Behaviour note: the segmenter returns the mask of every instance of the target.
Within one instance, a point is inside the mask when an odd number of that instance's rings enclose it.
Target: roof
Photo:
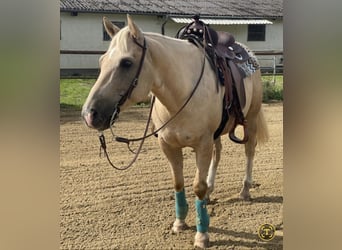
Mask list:
[[[224,25],[228,25],[247,24],[273,24],[271,21],[263,19],[216,19],[211,19],[201,18],[201,22],[202,21],[207,24]],[[194,20],[190,18],[178,17],[173,17],[171,18],[174,22],[179,23],[183,23],[185,24],[190,23]]]
[[[89,12],[112,13],[148,14],[155,15],[189,16],[196,14],[209,17],[253,18],[272,17],[283,17],[283,0],[166,0],[162,1],[156,0],[60,0],[60,11],[65,12]]]

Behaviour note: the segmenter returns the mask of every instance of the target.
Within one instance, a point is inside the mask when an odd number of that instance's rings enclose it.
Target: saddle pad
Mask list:
[[[241,47],[243,47],[248,54],[249,54],[250,58],[246,61],[242,63],[236,63],[236,64],[242,72],[244,72],[246,78],[253,74],[256,70],[260,69],[260,65],[256,57],[252,51],[248,49],[245,45],[237,42],[234,43],[238,43]]]

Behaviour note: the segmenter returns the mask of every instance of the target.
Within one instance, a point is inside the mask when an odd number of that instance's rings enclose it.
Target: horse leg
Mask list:
[[[214,185],[217,168],[220,158],[222,147],[221,140],[219,136],[215,141],[210,164],[209,171],[208,175],[207,180],[208,189],[206,194],[206,198],[208,201],[209,203],[210,199],[210,195],[213,191],[214,189]]]
[[[166,156],[171,166],[171,169],[173,180],[175,192],[175,203],[176,219],[173,224],[172,231],[176,233],[183,231],[188,227],[185,222],[185,219],[187,215],[188,209],[188,205],[186,200],[184,187],[183,166],[183,157],[181,148],[176,148],[172,147],[166,143],[161,139],[159,139],[159,143],[162,150]]]
[[[256,120],[254,119],[249,119],[247,124],[248,128],[249,138],[246,144],[245,145],[245,152],[247,164],[246,165],[245,176],[243,182],[243,187],[240,193],[240,197],[245,200],[250,200],[251,196],[249,190],[252,186],[252,181],[253,183],[252,176],[253,163],[255,152],[255,148],[257,143],[256,132],[257,127],[256,124]]]
[[[197,197],[195,202],[196,212],[196,225],[197,233],[196,231],[194,246],[197,247],[204,248],[208,247],[209,243],[209,236],[208,232],[209,222],[209,216],[207,210],[207,201],[205,198],[207,191],[208,187],[206,181],[207,177],[213,149],[213,141],[209,139],[207,143],[203,143],[195,149],[196,153],[196,161],[197,169],[196,174],[193,185],[194,191]]]

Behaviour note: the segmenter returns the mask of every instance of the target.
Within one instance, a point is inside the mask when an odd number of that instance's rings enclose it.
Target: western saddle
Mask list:
[[[205,50],[210,63],[217,76],[217,84],[220,83],[225,86],[225,96],[223,102],[223,110],[221,123],[214,135],[215,140],[222,132],[228,120],[229,116],[235,117],[235,123],[233,127],[229,132],[229,138],[236,143],[245,144],[248,140],[248,133],[245,119],[242,110],[244,107],[246,102],[245,91],[243,81],[245,74],[239,69],[237,65],[246,62],[250,57],[249,53],[239,44],[235,42],[234,36],[228,32],[216,31],[200,20],[199,15],[193,17],[194,21],[183,27],[177,33],[176,37],[182,39],[186,39],[198,46],[203,46]],[[235,130],[238,125],[242,125],[244,133],[243,139],[236,137]]]

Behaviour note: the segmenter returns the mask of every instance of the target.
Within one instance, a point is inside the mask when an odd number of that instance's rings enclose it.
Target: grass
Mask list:
[[[263,102],[267,102],[265,103],[276,101],[283,101],[283,76],[276,76],[273,82],[273,76],[264,76],[262,77],[263,87]]]
[[[60,107],[62,108],[75,109],[81,109],[81,108],[87,97],[91,88],[95,82],[97,80],[95,79],[61,79],[60,82]]]
[[[60,79],[60,107],[63,109],[67,109],[80,110],[82,106],[85,101],[88,94],[96,79]],[[262,78],[264,90],[263,97],[263,102],[282,101],[283,99],[283,76],[276,76],[274,84],[272,76],[263,76]]]

